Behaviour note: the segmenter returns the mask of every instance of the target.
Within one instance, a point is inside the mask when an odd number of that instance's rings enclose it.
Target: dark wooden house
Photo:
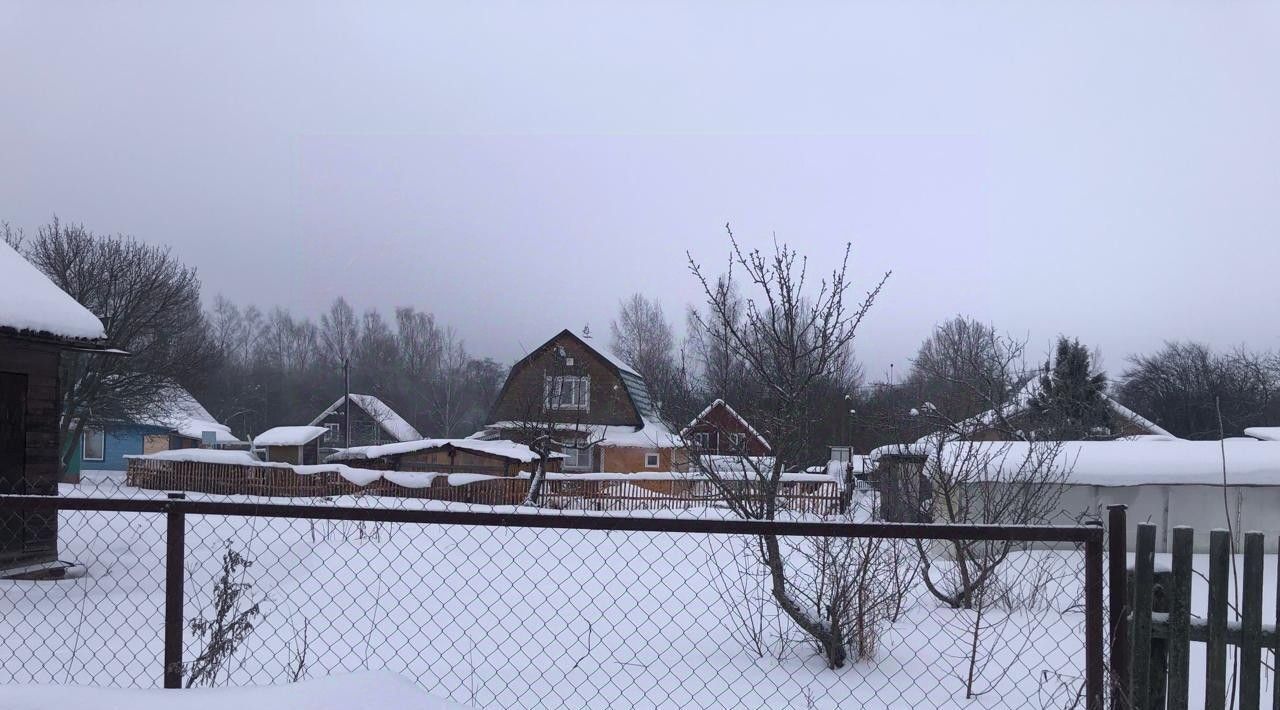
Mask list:
[[[682,438],[698,453],[704,455],[731,456],[766,456],[772,452],[767,441],[753,426],[722,399],[716,399],[690,422],[681,433]]]
[[[554,430],[558,440],[572,443],[563,447],[565,472],[607,471],[612,472],[669,471],[679,466],[679,439],[659,423],[645,379],[619,357],[566,329],[514,364],[495,403],[486,430],[488,437],[524,441],[531,430]]]
[[[59,374],[60,353],[67,349],[102,350],[105,333],[101,321],[55,285],[9,246],[0,242],[0,494],[35,495],[57,495],[60,463],[59,429],[61,397]],[[57,514],[47,512],[0,512],[0,576],[58,576],[61,566],[58,562]]]
[[[323,427],[327,430],[319,445],[328,452],[347,447],[379,445],[389,443],[413,441],[422,439],[421,434],[404,418],[379,398],[372,395],[351,393],[349,397],[350,403],[350,436],[349,445],[346,430],[348,419],[348,396],[340,397],[313,420],[309,425]]]

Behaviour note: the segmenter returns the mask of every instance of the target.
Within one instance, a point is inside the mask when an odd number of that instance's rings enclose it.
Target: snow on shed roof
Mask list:
[[[499,457],[524,463],[531,462],[538,459],[539,455],[527,446],[508,440],[446,439],[422,439],[418,440],[381,445],[352,447],[339,450],[327,457],[327,461],[370,459],[448,447]],[[563,458],[562,454],[553,454],[551,458]]]
[[[1269,427],[1251,427],[1244,429],[1244,434],[1253,438],[1265,441],[1280,442],[1280,426],[1273,426]]]
[[[327,428],[316,426],[279,426],[266,430],[253,439],[254,447],[269,446],[298,446],[303,445],[327,433]]]
[[[183,436],[201,440],[204,431],[215,432],[217,444],[232,444],[241,443],[231,432],[229,427],[220,423],[183,387],[173,384],[160,394],[160,411],[152,416],[140,418],[140,423],[170,428]]]
[[[100,340],[106,337],[102,322],[87,309],[56,285],[8,244],[0,242],[0,327],[13,329],[19,332],[75,340]]]
[[[411,425],[388,405],[377,397],[372,395],[352,393],[350,397],[352,401],[385,429],[390,434],[399,441],[406,442],[421,439],[421,434]],[[340,397],[318,415],[310,424],[314,426],[327,416],[332,413],[342,404],[344,397]]]
[[[248,451],[189,448],[168,450],[144,455],[128,455],[124,457],[151,460],[161,460],[241,465],[258,465],[262,463]]]

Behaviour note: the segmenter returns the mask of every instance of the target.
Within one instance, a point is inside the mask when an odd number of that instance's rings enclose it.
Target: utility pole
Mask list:
[[[345,438],[345,448],[350,448],[351,444],[350,417],[350,366],[349,357],[345,357],[343,365],[344,379],[344,398],[343,402],[344,420],[343,426]]]

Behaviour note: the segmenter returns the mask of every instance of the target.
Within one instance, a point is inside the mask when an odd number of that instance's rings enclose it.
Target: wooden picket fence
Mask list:
[[[1189,704],[1191,642],[1205,644],[1205,710],[1225,710],[1232,694],[1241,710],[1260,709],[1263,649],[1277,649],[1276,626],[1262,626],[1263,594],[1264,534],[1249,531],[1243,535],[1243,567],[1239,582],[1239,620],[1228,619],[1233,602],[1229,593],[1232,561],[1231,537],[1227,529],[1210,532],[1207,608],[1206,618],[1192,618],[1193,528],[1182,526],[1172,528],[1172,569],[1156,571],[1154,562],[1156,525],[1140,524],[1137,531],[1135,564],[1131,572],[1130,613],[1126,619],[1131,640],[1128,678],[1117,678],[1115,708],[1186,710]],[[1238,647],[1238,671],[1234,693],[1228,684],[1228,646]],[[1280,710],[1280,693],[1273,690],[1272,708]],[[1276,610],[1280,614],[1280,594],[1276,594]]]
[[[298,474],[290,467],[161,460],[130,459],[125,484],[143,489],[276,497],[327,497],[347,495],[367,495],[434,500],[481,505],[519,505],[526,499],[530,480],[513,476],[486,478],[451,486],[446,475],[439,475],[427,486],[404,486],[383,477],[361,487],[334,472]],[[568,510],[613,511],[683,509],[726,505],[716,483],[705,479],[677,480],[626,480],[625,473],[617,478],[575,480],[557,477],[544,482],[542,506]],[[778,496],[780,510],[819,515],[835,512],[840,504],[839,485],[833,481],[784,481]],[[738,496],[760,496],[757,484],[742,481]]]

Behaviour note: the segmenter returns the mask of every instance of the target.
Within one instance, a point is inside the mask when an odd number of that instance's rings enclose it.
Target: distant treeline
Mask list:
[[[31,237],[0,223],[0,234],[62,288],[103,319],[111,343],[132,353],[130,358],[71,353],[63,362],[64,441],[74,441],[84,426],[136,419],[155,409],[156,395],[170,382],[182,384],[238,435],[253,434],[273,425],[307,423],[343,392],[344,364],[349,366],[351,390],[380,397],[428,437],[463,437],[483,426],[510,364],[471,354],[453,328],[412,307],[358,312],[343,298],[333,301],[317,321],[275,308],[236,304],[219,295],[204,303],[195,269],[180,262],[168,249],[123,236],[102,236],[55,219]],[[1280,425],[1280,355],[1239,348],[1224,353],[1195,342],[1170,342],[1157,352],[1129,357],[1123,370],[1110,376],[1092,369],[1098,355],[1064,338],[1055,357],[1031,363],[1022,343],[973,318],[956,316],[928,333],[899,382],[867,382],[851,351],[810,386],[798,420],[805,461],[823,461],[829,444],[850,445],[859,451],[921,435],[924,419],[910,414],[925,403],[953,421],[1010,402],[1030,379],[1044,376],[1057,398],[1086,408],[1103,392],[1178,436],[1201,439],[1240,435],[1247,426]],[[592,336],[644,374],[665,423],[678,430],[713,399],[722,398],[747,417],[767,421],[782,407],[740,358],[753,347],[734,338],[769,332],[758,305],[738,294],[736,282],[707,283],[708,303],[684,306],[685,336],[679,338],[659,301],[637,293],[621,301],[608,333]],[[565,313],[562,323],[576,323],[578,314]]]

